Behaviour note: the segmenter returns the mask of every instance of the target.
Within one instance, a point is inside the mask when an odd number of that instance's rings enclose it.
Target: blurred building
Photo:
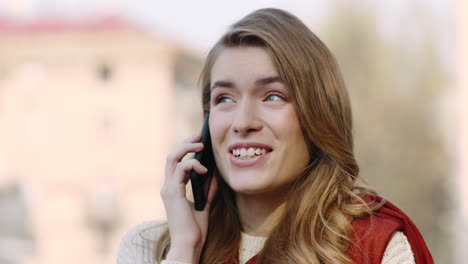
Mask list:
[[[130,227],[145,220],[165,217],[159,194],[159,188],[164,176],[165,155],[173,148],[173,143],[190,134],[201,124],[201,110],[196,82],[200,67],[200,57],[188,48],[135,26],[118,16],[104,16],[80,21],[71,21],[64,18],[50,17],[25,23],[0,18],[0,263],[35,263],[39,264],[72,263],[114,263],[119,240]]]

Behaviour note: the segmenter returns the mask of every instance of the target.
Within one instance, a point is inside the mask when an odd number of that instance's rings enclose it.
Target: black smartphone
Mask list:
[[[209,127],[209,112],[207,112],[204,121],[202,129],[202,138],[200,142],[203,143],[204,147],[202,151],[196,153],[194,158],[200,162],[204,166],[208,169],[207,174],[199,174],[193,169],[190,176],[195,207],[196,211],[202,211],[204,210],[210,186],[211,178],[213,176],[214,160]]]

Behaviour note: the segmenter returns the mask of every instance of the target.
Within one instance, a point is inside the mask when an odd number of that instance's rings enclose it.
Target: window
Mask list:
[[[105,82],[106,82],[112,79],[113,75],[113,70],[112,66],[108,63],[102,63],[98,65],[97,70],[97,76],[100,81]]]
[[[32,253],[34,248],[34,237],[31,228],[31,223],[30,212],[25,199],[24,191],[21,184],[15,182],[7,185],[0,186],[0,211],[2,215],[0,218],[0,244],[2,244],[2,256],[0,256],[0,263],[15,263],[24,257]]]

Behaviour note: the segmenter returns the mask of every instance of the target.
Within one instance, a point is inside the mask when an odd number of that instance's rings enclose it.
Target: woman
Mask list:
[[[322,42],[298,19],[285,11],[274,9],[260,9],[248,15],[232,26],[210,51],[201,75],[202,97],[204,113],[210,112],[209,123],[216,168],[211,172],[194,159],[181,159],[189,153],[202,151],[199,131],[179,146],[167,159],[165,180],[161,193],[166,208],[168,223],[147,222],[131,230],[122,241],[118,263],[351,263],[433,263],[432,259],[422,238],[414,225],[401,211],[376,195],[359,180],[359,168],[354,157],[351,112],[348,94],[334,57]],[[203,174],[214,174],[205,211],[198,212],[186,197],[186,185],[191,169]]]

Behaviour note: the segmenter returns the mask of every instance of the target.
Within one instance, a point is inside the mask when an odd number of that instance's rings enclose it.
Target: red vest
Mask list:
[[[378,210],[370,217],[358,218],[353,221],[353,231],[351,235],[352,243],[346,253],[347,256],[356,263],[371,264],[380,264],[387,245],[392,235],[396,231],[402,231],[407,237],[414,255],[416,264],[433,264],[434,262],[422,236],[417,228],[408,216],[394,205],[387,201],[382,208]],[[382,201],[382,197],[376,196],[376,203]],[[368,202],[372,197],[366,197]]]
[[[413,252],[416,264],[433,264],[434,262],[421,234],[409,217],[394,205],[387,201],[382,208],[378,210],[371,216],[355,219],[352,224],[353,230],[350,236],[352,242],[346,254],[354,263],[363,264],[380,264],[384,254],[387,245],[392,235],[396,231],[402,231],[407,237]],[[255,264],[259,256],[255,256],[245,264]],[[382,198],[376,195],[376,203],[380,202]],[[229,264],[233,261],[226,261],[225,264]],[[372,198],[367,197],[368,200]]]

